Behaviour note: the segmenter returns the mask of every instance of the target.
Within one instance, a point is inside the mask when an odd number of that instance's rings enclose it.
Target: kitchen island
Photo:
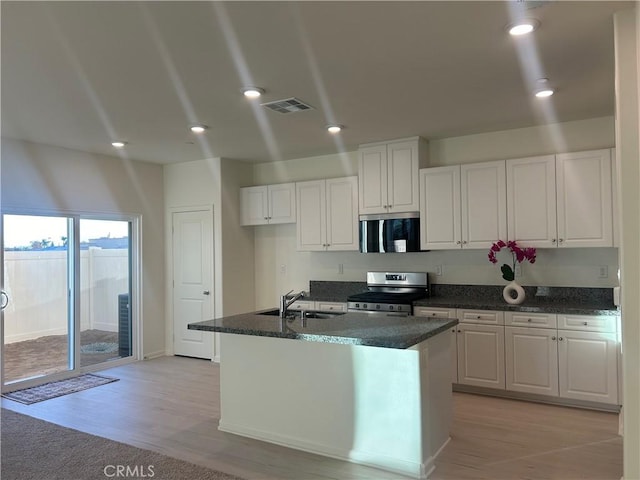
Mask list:
[[[335,458],[368,465],[418,478],[427,478],[434,467],[434,459],[448,441],[452,410],[450,371],[450,337],[442,334],[455,325],[458,320],[412,317],[378,316],[354,313],[332,316],[319,314],[320,318],[287,318],[256,312],[190,324],[189,328],[220,333],[221,358],[220,367],[221,415],[219,425],[220,430]]]

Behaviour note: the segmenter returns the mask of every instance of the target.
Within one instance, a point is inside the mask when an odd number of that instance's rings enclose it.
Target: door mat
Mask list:
[[[3,393],[2,397],[28,405],[61,396],[117,381],[117,378],[93,374],[84,374],[79,376],[67,379],[47,383],[37,386],[11,392]]]

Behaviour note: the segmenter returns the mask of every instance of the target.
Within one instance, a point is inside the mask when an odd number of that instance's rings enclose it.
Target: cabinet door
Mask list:
[[[618,346],[615,333],[605,333],[558,330],[559,385],[561,397],[612,404],[618,404],[618,391],[617,364]]]
[[[456,309],[425,307],[414,307],[414,316],[440,318],[456,318]],[[450,347],[451,363],[451,379],[452,383],[458,383],[457,368],[457,326],[451,327],[451,343]]]
[[[508,238],[522,242],[525,246],[544,247],[555,247],[557,243],[556,218],[556,196],[555,155],[543,156],[512,160],[506,160],[507,190],[507,222]]]
[[[553,329],[513,327],[505,327],[505,352],[506,386],[507,390],[554,396],[558,396],[558,372],[557,331]]]
[[[326,203],[325,180],[301,182],[296,183],[296,200],[297,206],[296,210],[297,224],[297,250],[304,251],[321,251],[326,250]]]
[[[462,247],[483,249],[490,248],[493,243],[499,239],[505,240],[507,235],[506,214],[506,177],[504,161],[496,161],[461,166],[461,205],[462,227]]]
[[[292,223],[296,222],[295,184],[293,183],[268,185],[269,223],[273,224]]]
[[[268,208],[268,201],[267,186],[256,186],[254,187],[245,187],[240,189],[241,219],[241,225],[258,225],[267,224],[269,215]]]
[[[364,147],[359,150],[359,214],[366,214],[387,213],[388,200],[387,193],[387,178],[388,174],[387,163],[387,145],[378,145],[376,146]]]
[[[419,209],[419,184],[418,173],[419,169],[418,148],[418,141],[408,141],[387,144],[387,177],[388,207],[387,211],[391,213],[398,212],[417,212]]]
[[[611,166],[610,149],[596,151],[562,154],[556,156],[558,246],[563,247],[609,247],[613,245]]]
[[[420,170],[420,189],[421,193],[420,210],[421,249],[427,250],[461,248],[461,221],[460,198],[460,166],[455,166],[430,168]]]
[[[347,177],[326,180],[326,216],[327,218],[326,237],[327,250],[359,250],[358,213],[358,188],[357,177]]]
[[[504,326],[497,326],[459,323],[457,329],[458,377],[458,383],[462,384],[501,389],[505,389],[504,339]]]

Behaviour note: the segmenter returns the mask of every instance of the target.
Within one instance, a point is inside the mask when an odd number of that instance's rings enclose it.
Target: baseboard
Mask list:
[[[165,356],[166,354],[164,350],[160,350],[155,352],[151,352],[143,354],[143,360],[149,360]]]
[[[220,420],[218,428],[221,431],[255,439],[291,448],[340,460],[372,467],[422,480],[427,480],[435,468],[434,462],[437,454],[429,458],[427,462],[423,464],[401,460],[393,457],[383,456],[377,453],[371,453],[355,450],[347,451],[330,446],[296,438],[258,430],[244,425],[232,424]],[[438,450],[439,454],[444,446]]]
[[[621,406],[617,405],[571,399],[519,392],[466,385],[454,383],[452,387],[453,392],[459,392],[477,394],[526,401],[556,405],[617,413],[619,413]]]

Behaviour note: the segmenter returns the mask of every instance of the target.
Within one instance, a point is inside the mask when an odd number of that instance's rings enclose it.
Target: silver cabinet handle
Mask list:
[[[557,339],[555,338],[557,337],[553,336],[552,335],[551,340],[555,340],[554,341]]]
[[[583,325],[586,326],[588,325],[588,322],[585,321],[584,323],[583,321]]]
[[[550,241],[552,241],[552,243],[556,243],[557,240],[554,238]]]
[[[561,238],[558,240],[560,244],[561,243],[565,241],[563,240],[565,239]]]
[[[0,304],[0,309],[4,310],[8,305],[9,303],[9,298],[7,294],[3,289],[1,292],[0,290],[0,295],[1,299]]]
[[[559,337],[559,341],[563,341],[565,339],[563,337]]]
[[[461,241],[458,240],[457,242],[456,240],[456,244],[459,245],[461,244]]]
[[[210,291],[208,290],[206,290],[202,292],[204,293],[202,294],[206,295],[210,295]]]

